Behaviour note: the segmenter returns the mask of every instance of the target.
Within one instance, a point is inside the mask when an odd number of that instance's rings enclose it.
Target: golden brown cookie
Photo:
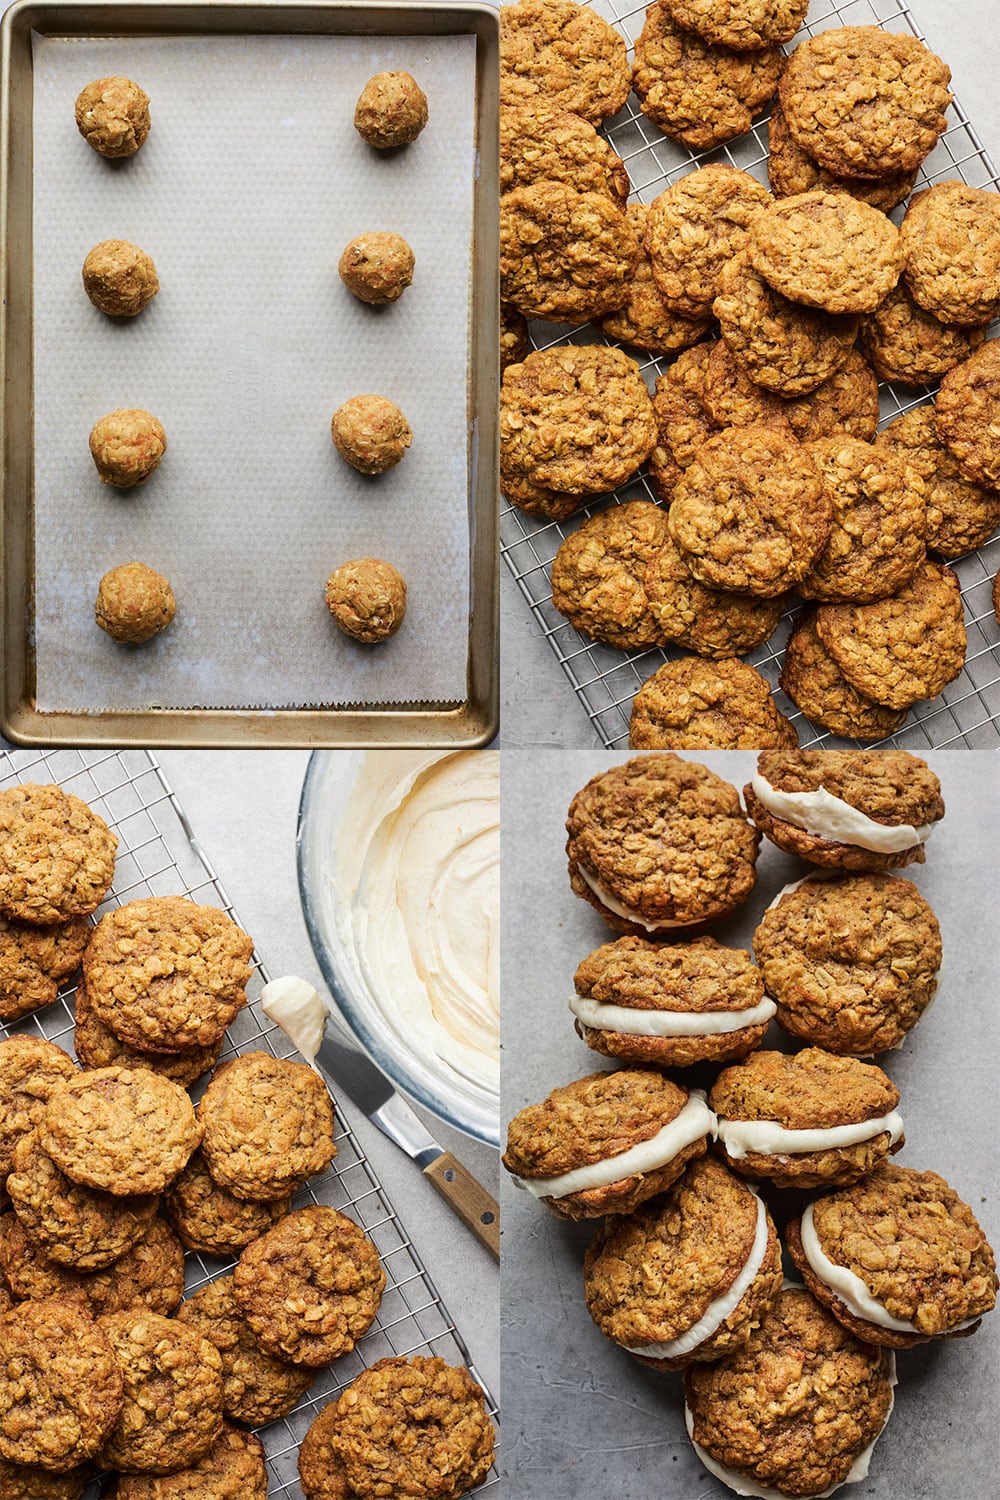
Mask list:
[[[656,382],[653,405],[657,426],[657,440],[649,459],[649,479],[654,491],[660,500],[669,505],[675,485],[702,445],[717,428],[705,405],[705,398],[709,363],[714,345],[699,344],[682,353]]]
[[[180,1305],[176,1320],[196,1330],[218,1350],[222,1363],[223,1385],[223,1410],[227,1416],[255,1427],[277,1420],[287,1415],[313,1383],[316,1374],[309,1368],[273,1358],[260,1347],[234,1301],[232,1276],[225,1276],[203,1287]]]
[[[842,368],[810,393],[786,402],[786,414],[793,433],[804,444],[840,433],[865,441],[874,438],[879,418],[879,401],[878,384],[874,373],[857,350],[851,350]]]
[[[77,127],[89,146],[99,154],[110,159],[126,158],[135,154],[144,144],[150,130],[149,97],[139,85],[127,77],[113,76],[92,81],[80,92],[75,103],[75,116]]]
[[[727,261],[746,246],[750,223],[773,201],[768,191],[749,174],[723,164],[712,164],[689,173],[659,195],[650,207],[644,246],[651,259],[654,277],[666,305],[687,317],[709,316],[718,288],[719,277]]]
[[[500,349],[500,364],[501,372],[510,365],[520,363],[530,351],[530,342],[527,323],[522,314],[507,304],[501,304]]]
[[[950,179],[913,196],[900,229],[905,261],[904,276],[914,300],[923,309],[947,324],[986,326],[1000,310],[1000,194]]]
[[[542,180],[562,183],[578,192],[599,192],[611,197],[623,209],[630,190],[629,176],[621,158],[587,120],[567,109],[542,105],[503,107],[500,116],[500,195]]]
[[[98,1019],[125,1043],[140,1050],[173,1054],[215,1045],[246,1001],[245,987],[251,972],[252,940],[220,909],[173,896],[142,898],[109,912],[96,927],[84,960],[88,1001]]]
[[[771,286],[791,300],[835,314],[855,314],[873,311],[898,282],[905,259],[898,230],[884,214],[847,194],[815,191],[781,199],[754,221],[747,244],[752,264]]]
[[[650,561],[644,577],[644,588],[652,615],[668,640],[698,655],[719,660],[743,655],[762,645],[776,629],[788,597],[781,595],[771,599],[708,588],[691,575],[683,554],[668,534]]]
[[[816,190],[827,192],[845,191],[887,213],[905,200],[912,191],[918,174],[916,169],[907,173],[896,173],[876,179],[862,179],[837,176],[817,164],[800,148],[788,129],[778,98],[772,102],[768,128],[769,137],[768,178],[775,196],[784,197]]]
[[[223,1037],[212,1046],[188,1050],[182,1053],[160,1053],[141,1051],[125,1044],[97,1018],[90,1003],[85,979],[82,974],[77,981],[74,1009],[75,1026],[74,1045],[81,1067],[91,1069],[120,1066],[132,1069],[146,1069],[160,1074],[185,1087],[192,1085],[215,1065],[223,1044]]]
[[[92,930],[84,917],[75,917],[68,922],[42,927],[0,916],[0,1022],[9,1023],[54,1002],[57,997],[59,983],[69,977],[78,968]]]
[[[606,314],[599,320],[599,326],[604,333],[636,348],[659,354],[673,354],[685,349],[705,336],[711,327],[711,319],[692,319],[671,311],[665,304],[655,281],[649,256],[643,248],[628,288],[628,299],[619,309]],[[643,204],[630,204],[627,210],[628,219],[639,244],[643,246],[650,208]]]
[[[505,371],[501,392],[500,431],[509,462],[535,484],[572,495],[599,494],[614,489],[631,477],[650,453],[656,440],[656,424],[651,400],[637,364],[616,348],[566,345],[533,352],[522,363]]]
[[[57,1474],[34,1465],[18,1465],[0,1459],[0,1500],[81,1500],[92,1473],[92,1466],[88,1464]]]
[[[540,180],[503,195],[500,202],[500,270],[502,299],[520,310],[527,318],[541,318],[570,323],[585,322],[623,305],[638,261],[638,243],[625,211],[605,192],[580,192],[562,182]]]
[[[0,1041],[0,1181],[12,1170],[14,1152],[19,1140],[38,1125],[51,1094],[58,1085],[74,1077],[77,1070],[71,1058],[54,1043],[26,1034],[18,1034]]]
[[[52,925],[94,911],[111,887],[118,841],[105,822],[84,801],[54,785],[21,784],[0,791],[0,913],[36,925]]]
[[[376,1248],[351,1219],[329,1207],[313,1206],[291,1213],[243,1252],[234,1273],[233,1289],[236,1305],[263,1349],[275,1357],[315,1369],[349,1352],[374,1321],[386,1282]]]
[[[763,426],[789,437],[794,437],[790,418],[795,405],[794,400],[784,398],[758,384],[750,375],[724,338],[712,344],[706,369],[703,398],[705,406],[717,428]]]
[[[633,702],[630,719],[629,747],[634,749],[767,748],[799,744],[792,724],[777,710],[768,682],[752,667],[736,658],[709,661],[689,656],[665,663],[642,685]]]
[[[767,426],[731,427],[706,442],[676,487],[668,518],[669,533],[681,549],[693,576],[710,586],[775,598],[805,576],[830,535],[831,503],[810,456],[795,440]]]
[[[224,1422],[218,1436],[205,1455],[193,1465],[166,1476],[127,1474],[119,1475],[114,1490],[114,1500],[264,1500],[268,1487],[264,1448],[260,1439]]]
[[[823,604],[816,613],[816,629],[824,646],[849,681],[863,694],[893,709],[907,709],[919,700],[936,697],[963,669],[966,649],[966,635],[959,581],[952,570],[928,560],[918,569],[912,580],[890,597],[870,604]]]
[[[358,1376],[336,1402],[325,1406],[304,1437],[299,1456],[300,1481],[307,1500],[373,1500],[377,1497],[433,1496],[435,1500],[453,1500],[484,1481],[492,1465],[495,1439],[482,1390],[464,1367],[448,1367],[442,1358],[418,1356],[384,1358]]]
[[[906,710],[893,710],[864,696],[846,679],[833,658],[825,649],[815,627],[815,614],[801,616],[787,644],[779,685],[810,721],[839,736],[867,741],[885,738],[900,728],[906,717]]]
[[[134,1311],[105,1315],[99,1325],[112,1346],[124,1379],[124,1402],[120,1417],[101,1454],[102,1463],[125,1473],[171,1473],[194,1464],[206,1454],[218,1436],[222,1421],[222,1365],[217,1349],[193,1329],[151,1313],[138,1314]]]
[[[920,41],[908,33],[891,33],[874,26],[832,28],[803,41],[791,55],[780,84],[781,105],[788,127],[798,144],[810,157],[836,175],[873,178],[916,169],[933,148],[946,126],[945,111],[953,96],[949,93],[950,69]]]
[[[1000,523],[1000,493],[963,477],[956,459],[938,438],[933,406],[927,405],[908,411],[891,423],[876,438],[876,447],[899,453],[921,477],[925,488],[927,519],[927,547],[946,559],[958,557],[985,544]]]
[[[622,109],[630,90],[630,73],[624,41],[612,26],[588,6],[565,0],[520,0],[519,5],[502,7],[500,15],[500,92],[502,105],[551,106],[573,111],[595,125]]]
[[[561,544],[552,565],[552,604],[575,628],[592,637],[622,649],[644,649],[664,643],[667,638],[651,610],[643,583],[648,565],[667,538],[667,513],[647,501],[638,500],[611,507],[590,517]]]
[[[790,40],[804,21],[808,7],[808,0],[666,0],[678,24],[705,37],[708,42],[740,50],[754,51],[771,44]]]
[[[118,1260],[96,1272],[79,1272],[48,1259],[28,1237],[18,1217],[9,1214],[0,1220],[0,1265],[15,1297],[28,1299],[53,1298],[81,1305],[94,1316],[131,1309],[148,1310],[165,1316],[176,1308],[183,1294],[184,1275],[183,1247],[169,1228],[160,1218],[154,1218],[141,1239]]]
[[[200,1150],[194,1153],[183,1170],[166,1191],[164,1198],[164,1210],[186,1248],[214,1256],[236,1255],[264,1233],[289,1211],[291,1198],[287,1196],[264,1202],[237,1198],[213,1180]]]
[[[939,379],[963,360],[984,341],[984,327],[966,327],[943,323],[914,303],[903,278],[874,312],[861,319],[860,334],[861,344],[867,358],[882,379],[901,384],[915,386],[928,384]]]
[[[636,42],[632,84],[643,111],[665,134],[697,151],[720,144],[748,131],[755,113],[771,98],[777,87],[785,57],[778,46],[764,46],[751,51],[736,51],[724,46],[711,45],[701,36],[677,23],[666,0],[659,0],[648,8],[643,29]]]
[[[505,434],[502,440],[500,454],[500,489],[503,496],[509,503],[528,515],[550,521],[566,520],[595,497],[588,495],[576,495],[559,492],[534,484],[523,470],[507,455],[510,449],[516,450],[517,432]]]
[[[983,485],[1000,486],[1000,442],[996,435],[1000,427],[1000,341],[990,340],[945,376],[935,400],[937,435],[955,457],[964,476]]]

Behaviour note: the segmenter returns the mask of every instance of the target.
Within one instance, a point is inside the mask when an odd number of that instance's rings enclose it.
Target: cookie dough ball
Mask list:
[[[176,608],[175,597],[167,579],[141,562],[133,562],[111,569],[101,580],[95,607],[95,618],[99,627],[118,642],[141,643],[147,641],[167,627],[174,619]]]
[[[89,440],[90,448],[101,481],[117,488],[130,488],[142,484],[157,468],[167,447],[166,435],[160,422],[144,409],[120,409],[101,418],[92,429]]]
[[[334,444],[343,457],[360,472],[371,475],[382,473],[399,463],[412,440],[412,431],[406,419],[396,405],[385,397],[369,394],[350,398],[335,412],[331,421],[331,431]]]
[[[338,264],[339,275],[346,286],[360,300],[373,306],[397,301],[413,279],[414,253],[403,237],[393,232],[376,231],[357,236],[345,247]]]
[[[133,317],[142,311],[159,291],[159,284],[153,259],[137,246],[122,240],[109,240],[96,245],[86,257],[83,268],[84,289],[92,303],[101,311],[110,316]]]
[[[140,86],[128,78],[115,76],[99,79],[87,85],[76,98],[75,111],[77,127],[89,145],[98,153],[107,158],[123,158],[132,156],[141,148],[150,130],[149,98]]]
[[[369,644],[377,643],[395,634],[402,624],[406,609],[406,582],[396,568],[381,559],[365,558],[348,561],[333,571],[326,583],[326,603],[337,625],[356,640]]]
[[[428,109],[426,96],[409,73],[401,71],[377,74],[368,81],[359,97],[354,116],[355,128],[368,144],[380,150],[405,145],[415,141],[427,123]]]

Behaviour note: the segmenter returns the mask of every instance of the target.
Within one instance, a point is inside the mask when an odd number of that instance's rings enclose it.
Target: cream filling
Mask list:
[[[608,1185],[636,1174],[648,1173],[663,1166],[685,1147],[706,1134],[715,1134],[716,1116],[707,1106],[705,1093],[694,1089],[681,1112],[655,1135],[620,1154],[550,1178],[530,1178],[514,1177],[514,1182],[536,1198],[551,1197],[559,1199],[587,1190]]]
[[[319,993],[307,982],[292,975],[269,981],[261,993],[260,1000],[262,1012],[281,1029],[306,1061],[313,1066],[323,1037],[327,1011]]]
[[[580,876],[602,904],[615,914],[643,928],[649,933],[669,929],[680,929],[699,925],[699,921],[681,922],[664,920],[648,922],[642,914],[625,906],[614,898],[581,864],[577,863],[575,867]]]
[[[687,1037],[725,1034],[768,1022],[778,1009],[772,999],[765,997],[757,1006],[740,1011],[719,1011],[696,1013],[622,1007],[575,995],[568,1001],[571,1012],[588,1028],[633,1036],[654,1037]]]
[[[927,841],[934,824],[917,827],[905,824],[889,826],[879,823],[822,787],[810,792],[784,792],[773,786],[758,772],[751,782],[754,793],[766,810],[776,817],[815,836],[856,846],[881,853],[902,852]]]
[[[815,1275],[836,1294],[856,1317],[889,1330],[906,1333],[918,1333],[922,1332],[911,1321],[895,1317],[878,1301],[872,1295],[863,1279],[847,1268],[831,1261],[822,1250],[813,1222],[813,1204],[809,1204],[802,1215],[800,1233],[806,1258]],[[942,1332],[950,1333],[969,1326],[978,1321],[981,1313],[965,1319]]]
[[[787,1492],[762,1486],[717,1462],[693,1439],[693,1417],[685,1401],[685,1425],[697,1456],[710,1473],[740,1496],[757,1497],[761,1500],[787,1500]],[[890,1404],[882,1427],[870,1444],[860,1452],[844,1480],[827,1488],[810,1500],[825,1500],[843,1485],[860,1482],[867,1477],[873,1449],[888,1422],[894,1406],[894,1390],[897,1380],[894,1352],[889,1350]]]
[[[685,1355],[713,1336],[725,1320],[730,1316],[749,1289],[760,1270],[766,1251],[768,1239],[767,1210],[758,1196],[755,1236],[747,1261],[729,1290],[711,1302],[699,1320],[683,1333],[671,1341],[635,1346],[623,1346],[630,1354],[653,1358],[671,1359]]]
[[[719,1120],[718,1137],[723,1143],[730,1157],[740,1159],[752,1152],[768,1155],[792,1155],[845,1147],[869,1140],[887,1131],[892,1145],[903,1134],[903,1121],[898,1112],[894,1110],[883,1116],[833,1127],[792,1129],[784,1127],[774,1121]]]

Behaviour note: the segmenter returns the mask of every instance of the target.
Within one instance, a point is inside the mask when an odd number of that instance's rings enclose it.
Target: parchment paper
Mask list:
[[[471,37],[253,37],[34,41],[36,699],[41,710],[298,706],[462,701],[466,695],[469,569],[467,368],[474,142],[475,39]],[[354,643],[334,626],[323,601],[325,578],[344,559],[375,555],[393,562],[409,583],[408,613],[399,635],[375,649]],[[169,577],[179,606],[171,629],[142,648],[118,647],[92,621],[98,581],[107,569],[137,558]],[[152,130],[141,152],[124,163],[106,162],[88,147],[73,124],[74,97],[89,80],[115,73],[134,77],[151,97]],[[400,405],[414,430],[413,445],[398,467],[373,480],[343,462],[330,440],[330,416],[347,396],[382,392]],[[96,419],[119,407],[146,407],[165,424],[169,447],[161,467],[142,488],[119,492],[99,482],[87,445]],[[110,237],[133,241],[154,256],[162,291],[137,319],[109,320],[83,293],[80,268],[91,246]],[[373,72],[406,68],[428,95],[430,120],[418,141],[403,151],[379,153],[366,146],[353,128],[353,106]],[[346,292],[335,270],[342,248],[357,233],[378,228],[400,231],[416,253],[415,280],[396,306],[369,309]]]

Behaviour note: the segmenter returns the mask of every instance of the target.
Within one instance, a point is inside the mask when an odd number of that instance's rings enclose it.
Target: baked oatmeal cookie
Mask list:
[[[504,194],[500,201],[500,267],[502,299],[529,317],[569,323],[582,323],[621,306],[627,300],[629,285],[638,261],[638,243],[626,213],[604,192],[580,192],[561,182],[538,181]]]
[[[667,519],[665,511],[643,499],[612,506],[590,517],[561,544],[552,565],[552,606],[567,618],[575,628],[594,638],[624,650],[643,649],[664,644],[667,638],[651,610],[643,584],[648,565],[667,538]]]
[[[350,1351],[374,1321],[386,1282],[375,1246],[353,1221],[331,1207],[313,1206],[289,1214],[243,1252],[234,1273],[233,1292],[237,1308],[248,1323],[261,1347],[272,1356],[312,1368],[322,1366]]]
[[[843,367],[857,335],[859,319],[851,314],[836,317],[791,301],[774,290],[754,268],[745,249],[723,268],[713,308],[726,344],[756,384],[787,398],[809,393]]]
[[[879,740],[896,732],[906,720],[906,710],[893,710],[866,697],[846,679],[835,661],[825,649],[815,627],[815,613],[800,617],[787,644],[779,685],[809,720],[836,735],[863,741]]]
[[[795,403],[759,385],[751,376],[724,339],[720,339],[711,345],[705,376],[703,398],[707,410],[717,428],[752,427],[763,426],[790,438],[794,436],[789,415]]]
[[[648,8],[643,29],[636,42],[632,84],[643,112],[667,135],[697,151],[716,146],[749,130],[755,113],[774,95],[785,59],[780,47],[766,47],[747,53],[709,44],[704,38],[679,26],[665,0],[658,0]]]
[[[714,1476],[723,1468],[729,1488],[746,1490],[746,1482],[769,1493],[797,1496],[828,1494],[847,1480],[854,1465],[879,1436],[892,1411],[895,1376],[894,1355],[859,1340],[842,1327],[804,1288],[790,1284],[781,1291],[745,1345],[722,1361],[690,1365],[684,1374],[685,1420],[695,1451]]]
[[[695,577],[710,586],[770,597],[777,596],[804,577],[830,535],[832,505],[809,454],[792,438],[765,426],[733,427],[708,440],[677,485],[668,517],[668,529]]]
[[[663,1197],[642,1205],[630,1215],[605,1217],[586,1252],[583,1268],[584,1294],[589,1314],[603,1334],[645,1364],[659,1370],[680,1369],[694,1362],[719,1360],[743,1345],[782,1288],[781,1249],[773,1221],[758,1194],[713,1158],[695,1159]]]
[[[121,1197],[79,1186],[71,1181],[40,1146],[37,1129],[22,1137],[15,1148],[12,1170],[5,1183],[11,1203],[28,1236],[48,1259],[81,1271],[97,1270],[116,1262],[147,1233],[159,1202],[155,1194]]]
[[[223,1410],[228,1417],[255,1427],[280,1419],[288,1414],[315,1379],[315,1370],[274,1358],[261,1348],[235,1304],[232,1276],[224,1276],[203,1287],[181,1305],[177,1313],[177,1320],[193,1328],[216,1347],[221,1358],[223,1379]]]
[[[267,1201],[237,1198],[214,1181],[209,1172],[202,1151],[197,1150],[164,1195],[164,1210],[187,1249],[215,1256],[237,1255],[281,1219],[291,1208],[291,1195]]]
[[[993,1252],[971,1210],[936,1172],[921,1172],[887,1163],[861,1182],[818,1197],[787,1230],[789,1250],[809,1289],[851,1333],[876,1345],[907,1348],[931,1338],[967,1337],[978,1329],[980,1316],[994,1307],[998,1286]]]
[[[80,1272],[49,1259],[28,1236],[15,1214],[0,1219],[0,1265],[15,1297],[28,1299],[55,1298],[82,1306],[94,1316],[131,1309],[148,1310],[166,1316],[174,1310],[182,1299],[184,1280],[183,1247],[163,1220],[154,1217],[141,1239],[116,1261],[98,1271]]]
[[[752,264],[771,286],[791,300],[835,314],[857,314],[873,311],[899,281],[905,259],[898,229],[884,214],[847,194],[815,191],[781,199],[754,220],[747,245]]]
[[[494,1460],[494,1434],[481,1389],[465,1368],[448,1366],[442,1358],[418,1356],[381,1359],[355,1379],[337,1401],[324,1407],[304,1437],[299,1458],[300,1479],[307,1500],[371,1500],[380,1495],[392,1500],[453,1500],[484,1481]]]
[[[114,1500],[266,1500],[268,1484],[264,1448],[259,1438],[224,1422],[216,1439],[205,1455],[193,1465],[166,1476],[127,1474],[118,1476],[114,1491]]]
[[[666,0],[669,8],[679,25],[702,36],[711,43],[739,50],[755,51],[770,45],[791,40],[804,20],[808,7],[808,0]]]
[[[527,322],[521,313],[507,304],[502,304],[500,311],[500,363],[501,373],[511,365],[519,363],[527,356],[531,348]]]
[[[754,935],[754,951],[764,976],[766,992],[776,1001],[778,1023],[791,1034],[836,1054],[862,1056],[897,1046],[918,1021],[935,993],[942,952],[938,920],[915,886],[904,878],[885,874],[856,874],[835,878],[815,876],[785,890],[765,913]]]
[[[84,801],[54,785],[20,784],[0,792],[0,913],[36,925],[52,925],[94,911],[106,895],[112,883],[118,839],[104,821]]]
[[[832,28],[803,41],[793,52],[782,77],[779,97],[788,128],[801,148],[820,165],[840,176],[876,178],[917,169],[946,127],[945,112],[952,98],[948,88],[951,75],[948,66],[913,35],[887,32],[875,26]]]
[[[58,1474],[35,1465],[23,1465],[10,1463],[0,1457],[0,1500],[81,1500],[92,1475],[92,1466],[88,1463]]]
[[[501,445],[506,448],[508,460],[536,485],[573,495],[601,494],[616,488],[632,476],[654,448],[657,430],[651,399],[637,364],[617,348],[567,345],[530,353],[523,363],[505,371],[501,393],[500,420]]]
[[[595,125],[618,112],[625,104],[631,86],[625,42],[615,29],[591,8],[565,0],[520,0],[519,4],[500,8],[500,94],[502,106],[552,106],[572,111]]]
[[[758,748],[798,745],[798,738],[793,726],[776,708],[768,682],[753,667],[735,658],[708,661],[694,655],[666,662],[641,686],[633,702],[630,719],[629,747],[633,749]]]
[[[58,1472],[72,1469],[97,1455],[118,1418],[123,1398],[123,1379],[110,1345],[101,1329],[81,1308],[54,1299],[23,1303],[0,1320],[0,1454],[10,1462],[35,1465]]]
[[[714,1122],[701,1093],[690,1094],[652,1068],[625,1068],[612,1072],[597,1072],[553,1090],[543,1102],[523,1108],[510,1122],[503,1164],[517,1183],[561,1219],[581,1220],[628,1212],[675,1182],[691,1159],[704,1154]]]
[[[132,1311],[104,1316],[99,1324],[112,1346],[124,1377],[124,1402],[121,1415],[100,1456],[105,1465],[125,1473],[171,1473],[194,1464],[206,1454],[218,1436],[222,1421],[222,1361],[215,1347],[193,1329],[155,1314]]]
[[[623,160],[588,121],[570,110],[544,105],[504,107],[500,114],[500,195],[539,181],[560,182],[578,192],[599,192],[611,197],[621,208],[625,207],[630,189],[629,177]]]
[[[730,258],[746,246],[750,224],[773,200],[767,190],[747,173],[723,164],[712,164],[689,173],[658,196],[650,206],[644,247],[652,262],[654,278],[666,305],[677,313],[696,318],[710,315],[722,269]]]
[[[81,1068],[94,1069],[118,1066],[155,1072],[186,1088],[215,1066],[225,1038],[209,1047],[201,1047],[171,1054],[144,1051],[126,1045],[96,1016],[90,1002],[85,979],[82,973],[77,982],[74,1006],[74,1045]]]
[[[666,936],[670,930],[699,928],[732,912],[753,891],[759,837],[745,820],[737,790],[706,767],[668,753],[638,756],[593,777],[572,799],[567,818],[569,874],[574,893],[594,906],[609,927],[639,936]]]
[[[54,1002],[57,997],[59,984],[78,969],[92,929],[84,917],[73,918],[68,922],[42,927],[10,919],[0,914],[0,1022],[9,1023]]]
[[[246,1001],[245,987],[251,972],[252,940],[220,909],[174,896],[142,898],[109,912],[97,925],[83,961],[89,1002],[97,1018],[125,1043],[142,1051],[177,1053],[215,1045]]]
[[[909,204],[900,231],[905,260],[904,276],[915,303],[944,323],[985,327],[1000,310],[1000,194],[949,179],[915,195]]]
[[[711,1089],[709,1103],[718,1116],[719,1130],[715,1148],[733,1171],[748,1178],[773,1182],[778,1187],[804,1189],[850,1184],[867,1175],[905,1144],[901,1117],[897,1114],[899,1091],[881,1069],[852,1057],[837,1056],[816,1047],[807,1047],[793,1055],[775,1051],[758,1051],[745,1061],[721,1071]]]
[[[189,1096],[176,1084],[152,1072],[114,1067],[83,1072],[54,1089],[38,1123],[40,1146],[72,1181],[119,1196],[160,1192],[181,1170],[202,1137]]]
[[[768,128],[769,138],[768,177],[775,196],[784,197],[816,190],[827,192],[844,191],[887,213],[904,201],[912,191],[919,171],[894,173],[877,179],[862,179],[837,176],[820,166],[799,147],[786,124],[778,98],[772,102]]]
[[[856,350],[850,349],[841,368],[809,393],[787,399],[757,385],[723,339],[712,345],[706,367],[703,400],[710,415],[719,427],[764,425],[806,443],[840,432],[866,441],[874,436],[880,418],[877,378]]]
[[[18,1141],[38,1125],[51,1094],[58,1085],[74,1077],[78,1072],[71,1058],[54,1043],[26,1034],[18,1034],[0,1041],[0,1182],[12,1171],[14,1152]]]
[[[964,478],[954,457],[938,438],[933,406],[927,405],[906,412],[891,423],[876,438],[876,447],[899,453],[920,476],[925,486],[928,548],[946,559],[956,558],[985,544],[1000,523],[1000,492]]]
[[[718,660],[744,655],[762,645],[776,629],[788,600],[785,594],[770,599],[708,588],[693,577],[681,551],[668,534],[646,568],[644,587],[650,610],[666,639],[698,655]]]
[[[861,319],[860,336],[861,345],[868,360],[881,379],[904,385],[921,386],[937,380],[968,357],[985,339],[984,327],[966,327],[943,323],[919,307],[913,299],[903,278],[875,311]]]
[[[535,485],[508,455],[508,450],[516,445],[516,434],[506,436],[502,442],[500,453],[500,492],[508,502],[530,516],[558,522],[567,519],[596,497],[589,495],[576,495],[563,493]]]
[[[601,946],[581,962],[574,977],[575,996],[569,1001],[577,1033],[593,1051],[631,1063],[650,1063],[660,1067],[685,1067],[704,1062],[721,1063],[739,1060],[759,1046],[776,1007],[764,994],[763,979],[747,951],[727,948],[707,936],[677,945],[654,943],[635,937],[623,937]]]
[[[945,376],[935,400],[936,425],[939,437],[956,459],[963,476],[983,485],[1000,487],[1000,340],[990,340]]]
[[[798,586],[804,598],[836,602],[865,603],[888,597],[910,581],[925,559],[926,495],[921,475],[900,456],[850,437],[837,435],[807,445],[807,450],[819,472],[833,507],[832,529],[827,544]]]
[[[710,318],[692,319],[671,311],[665,304],[655,281],[649,254],[642,248],[638,262],[628,287],[628,300],[618,309],[604,315],[599,321],[599,326],[604,333],[636,348],[659,354],[676,353],[696,343],[710,331]],[[648,222],[649,208],[643,204],[630,204],[627,209],[627,216],[638,243],[642,247]]]
[[[653,406],[657,429],[656,445],[649,456],[649,479],[655,494],[665,504],[669,505],[675,485],[702,445],[717,429],[704,403],[709,361],[714,345],[699,344],[682,353],[662,376],[656,379]]]
[[[919,700],[934,698],[962,671],[966,650],[966,634],[959,580],[946,566],[926,561],[910,581],[890,597],[870,604],[823,604],[816,613],[816,628],[822,643],[850,682],[863,694],[893,709],[907,709]]]

